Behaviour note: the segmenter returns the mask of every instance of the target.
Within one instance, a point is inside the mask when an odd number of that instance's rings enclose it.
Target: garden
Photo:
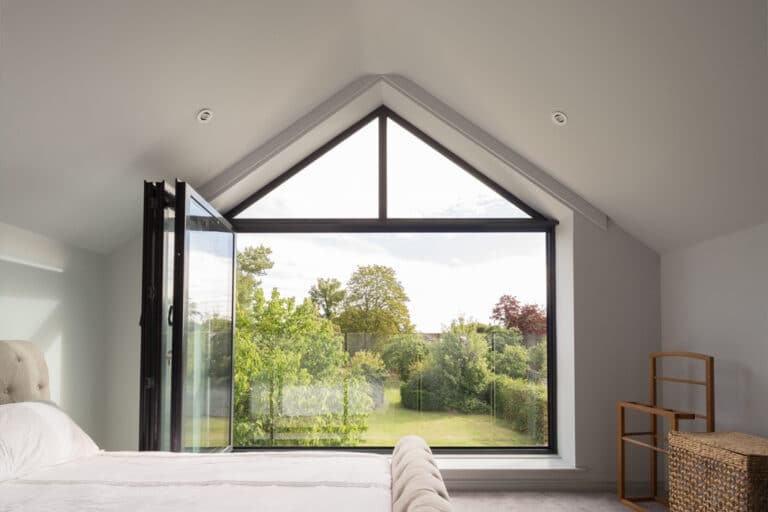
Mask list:
[[[282,296],[276,287],[267,293],[260,280],[273,267],[270,248],[262,246],[244,248],[238,255],[235,358],[234,445],[250,447],[367,446],[391,447],[402,435],[419,434],[435,446],[510,447],[547,445],[547,408],[546,315],[540,306],[522,303],[512,295],[503,295],[489,314],[490,323],[455,317],[438,333],[417,333],[411,323],[407,295],[393,268],[382,265],[362,265],[353,270],[345,285],[335,278],[319,278],[304,300]]]

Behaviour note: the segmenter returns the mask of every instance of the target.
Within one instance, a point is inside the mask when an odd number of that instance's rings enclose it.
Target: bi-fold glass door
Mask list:
[[[233,302],[235,245],[234,234],[228,222],[186,183],[177,180],[174,188],[163,182],[145,184],[143,284],[142,297],[142,345],[140,450],[207,451],[227,449],[232,445],[232,407],[234,312]]]

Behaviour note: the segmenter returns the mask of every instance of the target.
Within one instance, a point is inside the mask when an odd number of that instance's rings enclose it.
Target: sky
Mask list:
[[[238,249],[261,244],[271,248],[274,266],[261,280],[266,291],[276,287],[282,295],[304,299],[318,278],[336,278],[344,285],[358,265],[382,264],[392,267],[410,299],[408,305],[412,321],[419,332],[438,332],[459,316],[488,323],[494,305],[503,294],[517,295],[523,302],[545,305],[546,301],[545,235],[540,233],[492,233],[404,234],[377,233],[370,234],[238,234]]]
[[[214,316],[230,317],[232,308],[232,266],[233,240],[230,232],[210,230],[211,224],[198,219],[209,219],[209,214],[195,202],[191,200],[188,262],[189,266],[188,285],[188,301],[194,304],[194,310],[200,314],[202,319]]]

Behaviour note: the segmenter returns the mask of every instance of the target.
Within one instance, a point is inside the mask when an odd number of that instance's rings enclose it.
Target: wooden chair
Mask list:
[[[714,377],[714,358],[703,354],[688,352],[655,352],[650,354],[650,402],[646,404],[622,401],[618,403],[618,496],[621,503],[637,511],[646,510],[637,503],[656,502],[668,508],[668,502],[658,496],[657,481],[657,453],[668,454],[668,450],[659,446],[658,425],[659,418],[665,418],[669,420],[671,431],[679,430],[680,420],[704,419],[706,423],[706,432],[713,432],[715,428]],[[705,387],[706,399],[706,415],[663,408],[658,403],[658,382],[671,382]],[[627,443],[650,449],[650,496],[627,497],[625,486],[625,449]],[[658,375],[657,361],[662,358],[674,358],[673,357],[704,361],[706,379],[702,381],[662,376]],[[626,432],[626,414],[627,410],[643,412],[650,415],[650,430],[641,432]],[[641,441],[638,438],[648,437],[650,442]]]

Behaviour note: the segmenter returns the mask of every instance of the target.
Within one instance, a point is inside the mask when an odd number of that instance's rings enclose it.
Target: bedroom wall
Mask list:
[[[685,350],[710,354],[715,357],[716,425],[717,430],[732,430],[768,436],[768,415],[764,395],[768,387],[768,236],[768,223],[759,225],[667,254],[662,257],[662,343],[664,350]],[[664,398],[670,400],[673,406],[702,409],[702,397],[684,388],[670,386],[664,388]],[[694,377],[692,368],[677,368]]]
[[[611,222],[604,232],[580,216],[576,216],[574,250],[575,329],[576,435],[577,464],[587,472],[586,478],[599,486],[612,485],[616,478],[616,403],[621,400],[648,401],[648,353],[660,350],[660,258],[657,253]],[[628,466],[628,479],[635,481],[647,480],[647,451],[630,447],[627,452],[631,462]]]
[[[49,366],[52,398],[74,418],[98,444],[102,444],[105,436],[103,407],[105,374],[104,365],[105,293],[106,257],[95,253],[78,249],[50,238],[0,222],[0,339],[31,340],[43,349]]]
[[[109,275],[108,280],[106,357],[104,363],[109,378],[105,382],[106,405],[105,410],[105,421],[106,431],[104,447],[110,450],[138,450],[140,354],[140,332],[141,270],[142,252],[141,239],[134,239],[116,250],[108,257],[107,266]]]

